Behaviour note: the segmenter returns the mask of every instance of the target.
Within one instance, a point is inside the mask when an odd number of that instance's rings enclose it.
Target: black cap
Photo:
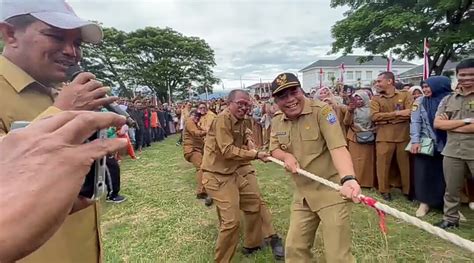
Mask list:
[[[272,96],[288,88],[295,87],[300,87],[301,85],[298,79],[294,74],[290,73],[280,73],[275,79],[272,83],[271,88],[272,92]]]

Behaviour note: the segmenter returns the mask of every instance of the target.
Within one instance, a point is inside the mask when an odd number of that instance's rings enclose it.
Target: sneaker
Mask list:
[[[434,225],[443,229],[455,228],[459,227],[459,223],[457,222],[454,223],[443,220],[435,224]]]
[[[111,198],[109,197],[107,197],[106,202],[115,203],[120,203],[124,202],[127,198],[123,196],[119,195],[116,196]]]

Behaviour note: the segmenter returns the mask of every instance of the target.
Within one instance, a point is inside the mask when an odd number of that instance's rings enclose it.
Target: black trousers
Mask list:
[[[106,174],[106,183],[108,195],[109,198],[113,198],[117,196],[120,190],[120,167],[117,161],[114,156],[107,156],[106,161],[106,167],[107,165]]]
[[[143,140],[142,147],[146,147],[151,145],[151,128],[144,128],[143,131]]]
[[[140,129],[136,129],[135,136],[135,150],[137,150],[142,147],[143,143],[144,135],[144,128],[138,128]]]

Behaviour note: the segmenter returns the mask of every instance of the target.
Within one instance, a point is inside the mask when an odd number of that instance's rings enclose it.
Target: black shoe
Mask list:
[[[460,227],[459,226],[459,222],[457,222],[453,223],[448,221],[443,220],[435,224],[434,225],[443,229],[456,228]]]
[[[196,195],[196,198],[199,199],[205,199],[208,195],[205,193],[200,193]]]
[[[407,201],[412,202],[416,201],[415,200],[413,196],[408,194],[404,194],[404,195],[407,200]]]
[[[382,196],[385,201],[392,201],[392,197],[390,193],[381,193]]]
[[[245,256],[249,256],[261,250],[263,248],[260,246],[252,248],[247,248],[243,247],[242,250],[242,254]]]
[[[117,203],[117,204],[125,201],[127,198],[123,196],[118,195],[114,197],[107,197],[106,202]]]
[[[205,202],[204,202],[207,207],[211,206],[213,203],[213,199],[211,197],[207,196],[205,199]]]
[[[265,242],[266,244],[271,246],[273,255],[274,255],[275,260],[284,260],[285,255],[282,240],[277,234],[275,234],[267,238],[265,238]]]

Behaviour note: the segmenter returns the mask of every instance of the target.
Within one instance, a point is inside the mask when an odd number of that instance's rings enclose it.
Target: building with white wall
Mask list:
[[[308,92],[312,89],[318,89],[320,86],[320,72],[323,72],[321,81],[323,86],[332,86],[340,80],[342,73],[344,84],[357,86],[360,85],[364,86],[369,85],[375,80],[380,72],[386,71],[387,67],[387,59],[381,56],[372,56],[373,59],[360,63],[358,59],[365,56],[351,55],[347,55],[332,60],[328,59],[315,61],[315,62],[300,70],[302,74],[302,85],[304,90]],[[416,66],[415,64],[397,60],[394,60],[392,64],[392,71],[396,76]],[[341,67],[342,63],[345,66],[343,71]]]

